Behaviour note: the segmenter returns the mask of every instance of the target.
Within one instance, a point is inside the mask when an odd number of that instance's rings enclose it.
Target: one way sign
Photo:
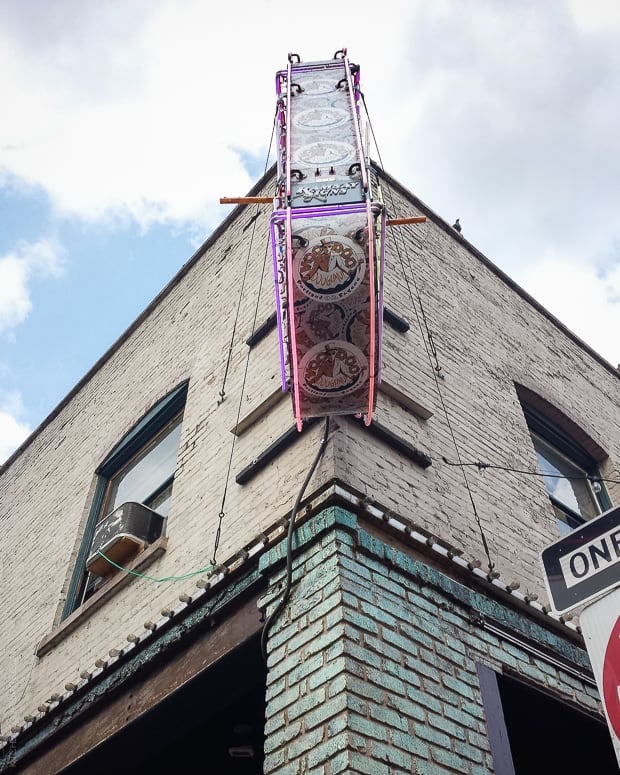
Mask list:
[[[614,507],[597,518],[585,523],[570,533],[543,550],[541,556],[545,574],[545,580],[551,603],[558,614],[564,613],[597,597],[613,587],[620,584],[620,507]]]

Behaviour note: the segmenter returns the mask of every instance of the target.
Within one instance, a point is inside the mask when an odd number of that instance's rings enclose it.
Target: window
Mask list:
[[[560,535],[564,535],[587,520],[593,519],[612,506],[601,480],[597,461],[605,456],[603,450],[571,421],[541,398],[525,388],[518,388],[519,397],[537,457],[538,467],[544,481],[555,515]]]
[[[93,594],[105,582],[102,577],[87,571],[86,564],[96,528],[100,521],[123,504],[133,502],[143,504],[164,517],[168,516],[170,506],[181,432],[182,417],[188,386],[184,384],[173,391],[148,412],[111,452],[97,470],[98,480],[86,528],[75,569],[71,581],[62,618],[67,616]]]

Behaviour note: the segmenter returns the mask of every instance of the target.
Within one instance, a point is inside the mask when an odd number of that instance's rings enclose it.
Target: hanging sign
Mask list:
[[[283,389],[291,392],[298,429],[307,417],[361,413],[370,424],[375,403],[381,363],[383,256],[385,217],[377,186],[372,184],[361,140],[359,68],[348,61],[345,49],[327,61],[303,63],[294,55],[290,55],[288,68],[277,73],[276,82],[278,113],[278,185],[271,222],[271,234]]]

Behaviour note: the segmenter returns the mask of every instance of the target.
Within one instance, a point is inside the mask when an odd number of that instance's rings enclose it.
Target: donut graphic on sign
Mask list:
[[[320,397],[350,394],[359,388],[367,378],[368,372],[368,362],[361,350],[348,342],[336,340],[315,346],[305,354],[300,363],[301,386],[305,393]]]
[[[363,281],[366,273],[366,259],[363,247],[348,238],[338,235],[330,235],[316,238],[310,241],[295,257],[293,269],[295,282],[298,288],[305,296],[318,301],[336,301],[344,299],[355,291]]]

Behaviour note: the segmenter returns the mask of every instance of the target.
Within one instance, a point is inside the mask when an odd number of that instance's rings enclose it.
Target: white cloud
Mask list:
[[[25,320],[32,308],[29,283],[36,277],[58,277],[62,272],[62,249],[53,239],[42,239],[34,243],[20,242],[14,251],[0,257],[0,333],[16,327]]]
[[[26,422],[21,419],[23,414],[23,408],[20,396],[16,393],[10,393],[0,396],[0,466],[31,433],[32,429]]]
[[[8,18],[0,35],[0,93],[12,109],[3,116],[3,145],[0,149],[0,168],[45,189],[58,211],[88,219],[131,218],[146,229],[151,223],[190,222],[213,227],[228,212],[219,205],[219,197],[245,194],[255,180],[243,165],[242,151],[266,162],[276,102],[275,72],[286,67],[288,50],[272,43],[289,38],[304,59],[330,58],[341,46],[349,46],[354,61],[372,58],[376,82],[396,64],[400,34],[387,19],[375,15],[371,36],[368,19],[351,0],[336,4],[320,0],[307,9],[281,13],[271,0],[221,5],[216,18],[203,0],[189,0],[181,4],[164,0],[144,0],[129,4],[89,4],[58,0],[52,4],[37,3],[37,22],[32,26],[29,11],[0,9]],[[390,57],[386,60],[374,53],[374,42],[383,34],[390,40]],[[410,14],[404,1],[394,2],[392,12],[402,19]],[[68,27],[59,23],[72,16]]]
[[[617,334],[620,330],[620,264],[616,265],[610,272],[597,274],[582,264],[574,257],[547,256],[538,264],[523,269],[516,278],[523,288],[535,298],[574,333],[593,348],[614,366],[620,364],[620,348]]]

